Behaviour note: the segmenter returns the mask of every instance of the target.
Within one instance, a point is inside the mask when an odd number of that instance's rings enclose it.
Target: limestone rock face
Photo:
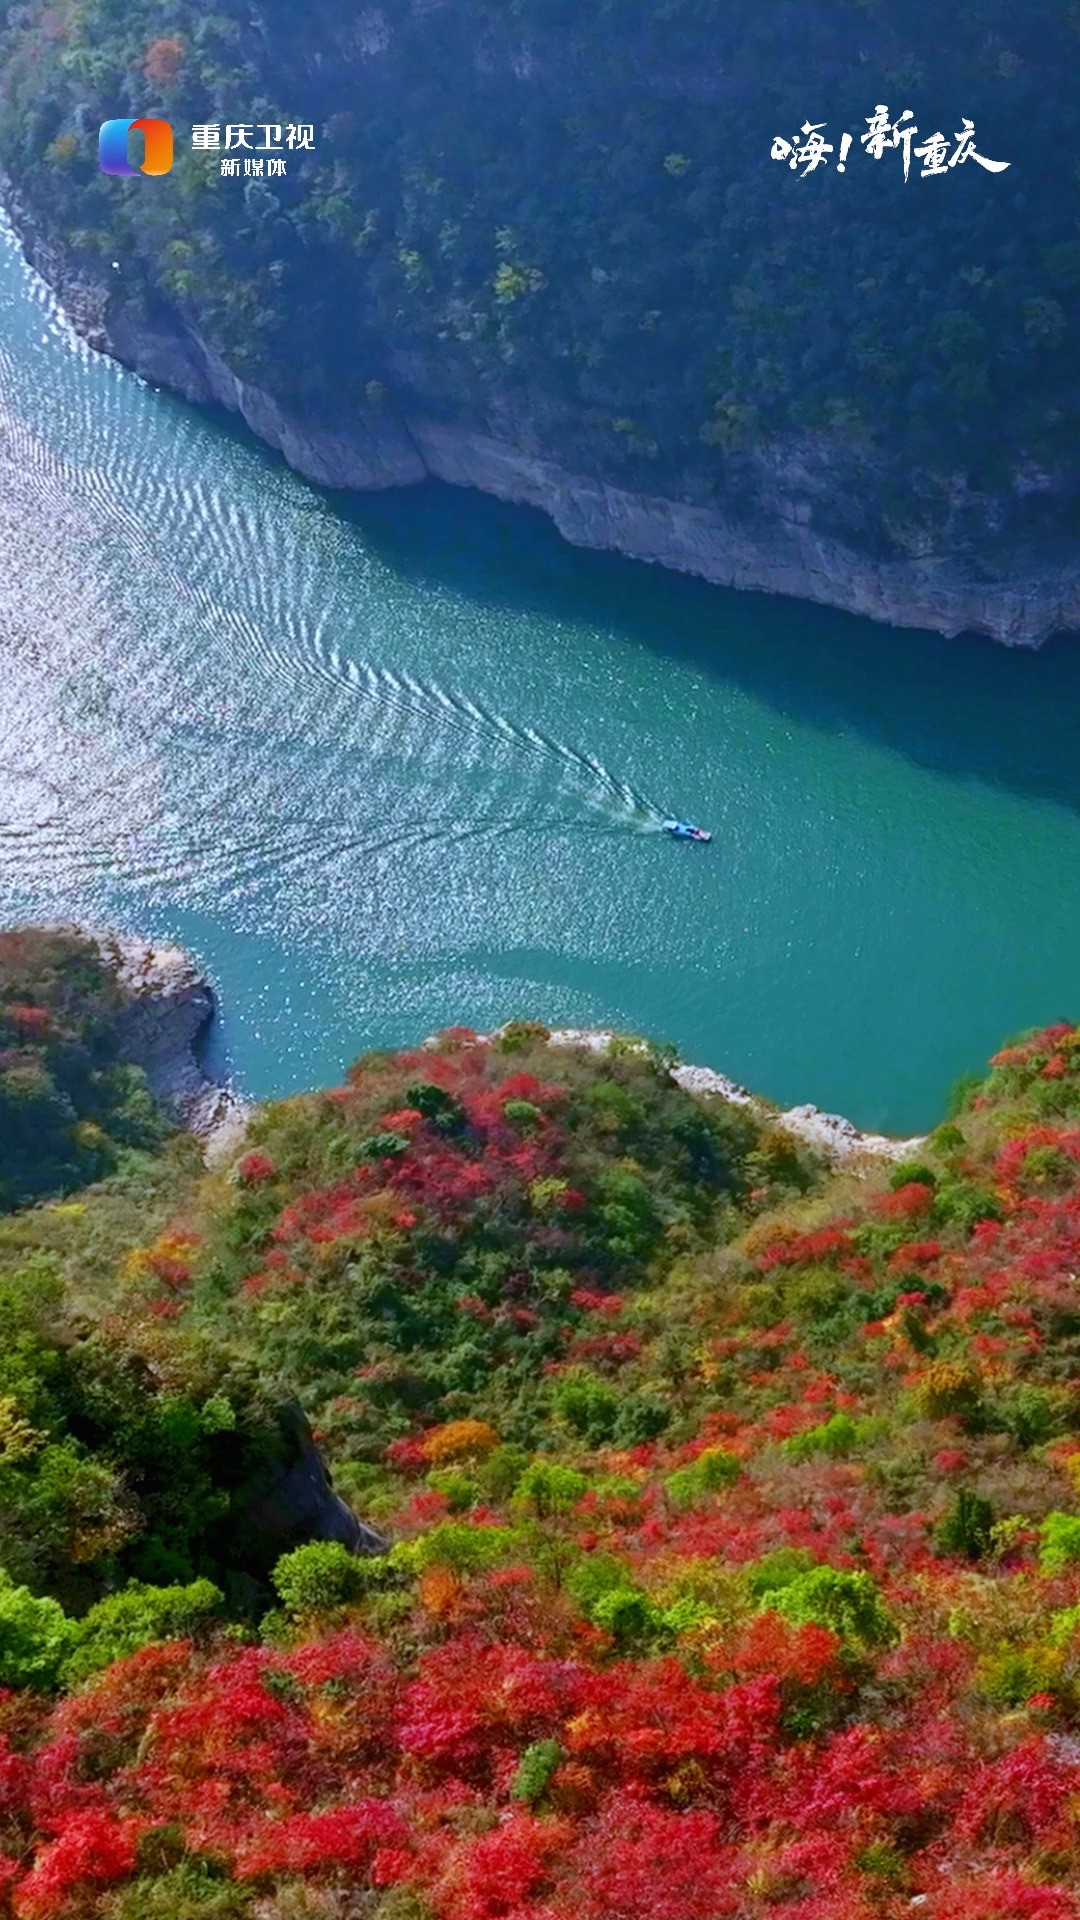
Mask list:
[[[241,377],[189,321],[163,303],[151,314],[117,288],[94,279],[0,175],[0,188],[30,261],[51,285],[76,331],[150,382],[195,403],[225,406],[300,473],[321,486],[362,491],[415,484],[430,477],[544,511],[574,546],[609,550],[728,586],[816,602],[894,626],[924,629],[950,636],[979,632],[1007,645],[1035,647],[1055,633],[1080,630],[1080,571],[1073,556],[1053,558],[1002,538],[998,525],[1005,502],[992,496],[966,503],[979,536],[960,542],[882,520],[887,541],[868,536],[865,506],[882,492],[885,475],[874,467],[845,467],[822,439],[750,448],[721,499],[703,499],[687,476],[672,475],[663,492],[634,491],[604,479],[603,449],[572,467],[552,452],[556,434],[540,394],[529,408],[453,388],[456,375],[422,354],[396,354],[394,391],[342,409],[331,425],[305,416],[264,387]],[[1047,485],[1047,476],[1020,470],[1011,489],[1018,497]]]
[[[215,1012],[214,991],[190,954],[171,944],[155,945],[137,936],[90,928],[78,930],[89,936],[129,997],[117,1021],[121,1054],[144,1071],[152,1092],[202,1144],[208,1161],[217,1164],[231,1157],[241,1142],[254,1107],[229,1087],[212,1079],[201,1060],[200,1045]]]

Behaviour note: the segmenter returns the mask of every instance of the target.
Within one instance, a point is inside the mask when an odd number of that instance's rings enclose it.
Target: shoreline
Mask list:
[[[58,923],[57,930],[71,932],[90,942],[130,998],[120,1017],[119,1036],[122,1055],[144,1071],[152,1093],[174,1114],[179,1125],[200,1142],[208,1166],[225,1165],[238,1153],[250,1122],[263,1104],[247,1097],[235,1083],[218,1081],[206,1068],[201,1046],[208,1027],[221,1010],[213,987],[194,956],[171,941],[155,942],[141,935],[80,923]],[[670,1070],[673,1081],[695,1099],[717,1098],[752,1111],[761,1122],[777,1126],[834,1164],[852,1166],[861,1161],[899,1161],[921,1149],[925,1135],[901,1139],[864,1131],[844,1116],[828,1113],[809,1103],[784,1109],[713,1068],[679,1063]],[[601,1053],[614,1043],[634,1046],[635,1039],[612,1030],[567,1028],[548,1029],[548,1045]],[[475,1044],[490,1046],[504,1029],[477,1035]],[[419,1043],[428,1049],[438,1048],[437,1033]]]
[[[128,997],[117,1024],[121,1055],[144,1071],[151,1093],[200,1144],[208,1167],[226,1163],[238,1150],[257,1106],[232,1084],[219,1081],[208,1072],[202,1054],[202,1042],[219,1006],[212,986],[192,955],[171,942],[154,942],[138,935],[80,923],[60,923],[57,930],[74,933],[93,945]]]
[[[749,1108],[760,1119],[774,1124],[836,1163],[850,1164],[862,1160],[901,1160],[923,1148],[926,1135],[897,1139],[890,1136],[865,1132],[844,1116],[825,1112],[810,1103],[783,1109],[715,1069],[681,1063],[670,1070],[672,1079],[695,1098],[718,1096],[731,1104]],[[556,1029],[550,1033],[550,1045],[582,1046],[592,1051],[601,1051],[620,1036],[612,1030]]]
[[[813,524],[816,509],[828,523],[833,507],[856,482],[842,475],[827,442],[754,447],[746,456],[744,482],[732,497],[705,501],[637,491],[563,465],[541,445],[529,420],[480,421],[439,419],[412,402],[404,385],[331,427],[292,412],[270,389],[242,379],[211,344],[170,305],[150,317],[54,235],[8,177],[0,172],[0,219],[9,226],[26,260],[48,286],[69,326],[88,345],[192,405],[224,407],[299,474],[316,485],[345,492],[384,491],[433,479],[544,512],[569,545],[606,552],[701,578],[713,585],[815,603],[899,629],[922,629],[944,635],[983,634],[1003,645],[1036,648],[1056,634],[1080,630],[1080,570],[1020,551],[1004,574],[991,530],[994,502],[988,496],[986,548],[966,557],[939,551],[909,528],[884,524],[894,552],[861,551]],[[857,477],[857,489],[871,487],[873,473]]]

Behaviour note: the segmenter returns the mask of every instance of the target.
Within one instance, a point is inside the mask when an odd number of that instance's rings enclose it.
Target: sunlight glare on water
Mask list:
[[[79,344],[10,240],[0,250],[0,914],[104,921],[185,942],[207,966],[221,993],[228,1053],[246,1087],[261,1096],[331,1079],[361,1050],[459,1023],[485,1028],[515,1015],[647,1032],[787,1103],[805,1099],[902,1132],[934,1121],[948,1082],[1019,1026],[1080,1011],[1080,784],[1073,741],[1080,673],[1068,647],[1021,658],[984,644],[889,632],[822,610],[738,595],[568,548],[537,517],[436,487],[351,502],[321,494],[227,426],[180,405]],[[671,812],[713,828],[711,848],[675,845],[658,830]]]

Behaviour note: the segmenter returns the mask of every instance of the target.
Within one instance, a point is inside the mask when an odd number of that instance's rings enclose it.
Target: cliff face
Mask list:
[[[571,545],[612,551],[704,578],[715,584],[809,600],[891,625],[955,634],[977,631],[1007,645],[1036,646],[1054,633],[1080,629],[1080,557],[1056,564],[1033,548],[1010,551],[996,532],[1006,514],[1002,501],[975,497],[969,505],[983,523],[985,544],[951,552],[936,550],[927,532],[894,526],[891,554],[823,530],[820,516],[878,492],[887,478],[881,465],[855,472],[821,436],[798,447],[759,445],[744,463],[744,480],[721,505],[616,486],[597,473],[571,471],[545,453],[527,417],[490,426],[435,418],[418,410],[404,383],[368,407],[347,409],[334,427],[309,418],[257,381],[237,374],[222,353],[173,311],[160,307],[154,313],[90,276],[13,196],[8,202],[29,257],[56,292],[75,327],[93,344],[149,381],[194,403],[224,406],[306,479],[330,488],[368,491],[410,485],[432,478],[544,511]]]
[[[25,202],[12,207],[31,252],[87,335],[158,385],[232,409],[304,474],[328,486],[385,487],[433,476],[543,508],[571,542],[618,550],[727,584],[803,596],[889,621],[1028,644],[1080,623],[1076,418],[1080,408],[1080,257],[1061,164],[1080,136],[1080,111],[1068,86],[1080,25],[1056,0],[985,0],[939,24],[917,0],[793,9],[785,0],[666,0],[659,11],[621,0],[581,8],[560,0],[312,0],[301,21],[281,0],[224,0],[211,16],[194,0],[174,0],[166,39],[149,0],[101,0],[90,19],[30,0],[0,27],[0,155]],[[177,128],[177,165],[166,180],[121,182],[101,175],[93,149],[97,121],[124,111],[165,114]],[[218,152],[191,149],[191,126],[214,124],[223,154],[229,124],[308,122],[312,141],[288,149],[285,175],[221,176]],[[807,120],[855,140],[847,169],[777,166],[769,150]],[[928,135],[938,127],[952,163],[928,180],[894,134],[862,151],[878,102]],[[974,158],[956,127],[971,121]]]
[[[88,928],[87,933],[124,990],[127,1001],[117,1019],[117,1035],[122,1056],[143,1069],[152,1092],[202,1144],[209,1163],[225,1161],[238,1149],[253,1108],[231,1088],[212,1080],[203,1063],[199,1047],[215,1011],[214,992],[190,955],[169,944],[156,945],[134,936]]]
[[[295,1447],[277,1472],[267,1474],[247,1493],[242,1525],[250,1533],[254,1554],[271,1563],[283,1552],[308,1540],[335,1541],[360,1556],[385,1552],[388,1542],[373,1526],[360,1520],[334,1489],[332,1480],[307,1420],[298,1404],[286,1410],[284,1426]]]

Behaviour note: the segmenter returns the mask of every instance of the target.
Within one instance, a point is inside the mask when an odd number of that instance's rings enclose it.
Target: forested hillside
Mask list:
[[[909,1164],[830,1173],[774,1127],[677,1088],[664,1058],[637,1042],[586,1052],[520,1022],[493,1043],[453,1030],[431,1046],[359,1060],[344,1086],[265,1109],[232,1167],[201,1174],[184,1141],[121,1148],[107,1180],[9,1214],[0,1228],[0,1895],[18,1920],[355,1920],[900,1920],[1076,1920],[1080,1780],[1079,1028],[1060,1024],[1006,1047]],[[233,1503],[280,1441],[279,1411],[299,1392],[339,1488],[378,1530],[361,1556],[326,1538],[253,1557]],[[7,993],[29,1008],[54,991],[31,936]]]
[[[1056,562],[1073,551],[1078,526],[1075,452],[1080,254],[1074,219],[1080,110],[1068,78],[1080,49],[1080,15],[1059,0],[959,4],[944,18],[911,0],[831,0],[828,5],[671,0],[644,10],[632,0],[386,1],[379,6],[176,1],[166,10],[145,0],[22,0],[0,34],[0,155],[25,201],[135,312],[174,314],[312,426],[377,434],[381,408],[472,426],[588,477],[742,512],[801,514],[866,554],[966,553],[993,571],[1001,549]],[[314,151],[289,153],[285,179],[221,179],[219,154],[191,151],[191,125],[233,123],[312,123]],[[166,180],[121,182],[98,172],[94,134],[105,116],[163,112],[178,127],[178,164]],[[896,146],[871,157],[859,140],[880,103],[956,153],[965,119],[974,122],[976,151],[1009,167],[995,174],[970,160],[925,179]],[[805,123],[824,123],[833,158],[805,177],[769,155]],[[855,135],[845,174],[835,171],[843,131]]]

